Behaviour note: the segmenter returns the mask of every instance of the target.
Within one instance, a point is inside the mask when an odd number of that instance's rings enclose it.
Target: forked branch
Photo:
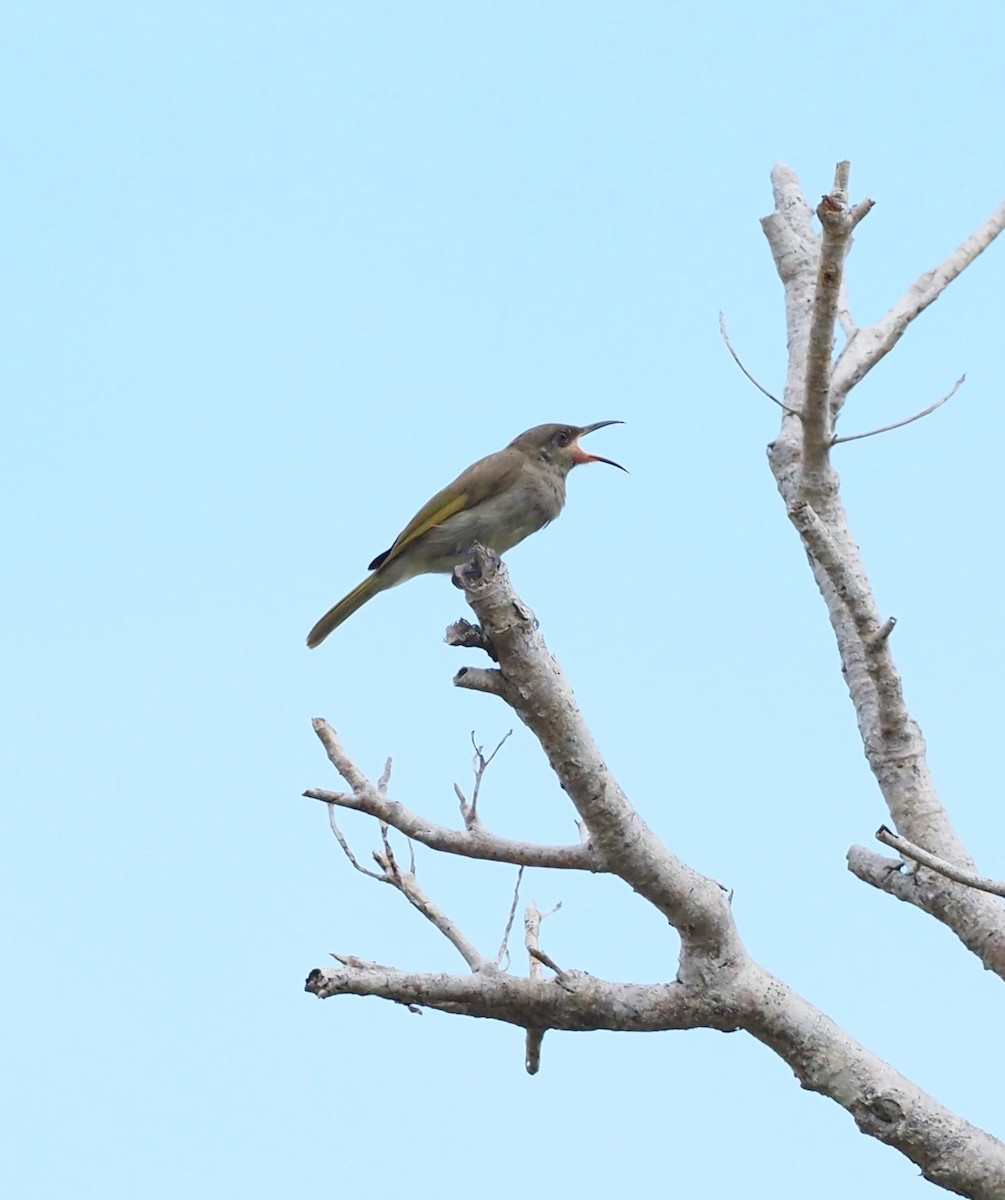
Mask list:
[[[924,740],[906,705],[889,641],[892,619],[883,623],[840,497],[838,477],[805,440],[805,414],[801,428],[786,417],[769,456],[776,482],[808,554],[833,627],[865,751],[896,828],[914,844],[972,873],[973,861],[954,830],[929,773]],[[839,163],[834,197],[822,205],[823,239],[812,229],[795,175],[786,167],[774,171],[776,209],[763,223],[785,291],[787,334],[790,356],[785,398],[787,405],[806,412],[810,399],[802,390],[815,376],[803,368],[820,319],[829,313],[832,299],[819,300],[818,291],[834,288],[821,264],[822,242],[827,242],[828,209],[834,208],[839,222],[847,209],[846,174]],[[889,879],[889,874],[856,852],[848,861],[857,874],[918,905],[947,925],[988,967],[1005,977],[1005,913],[993,899],[976,891],[965,893],[931,873],[905,887]],[[1005,217],[1005,207],[945,263],[918,282],[911,303],[902,302],[878,325],[854,335],[843,350],[829,388],[832,417],[852,384],[876,361],[876,329],[895,330],[897,336],[998,232]]]
[[[558,869],[595,871],[603,869],[589,844],[581,842],[564,846],[545,846],[506,838],[491,832],[479,821],[467,830],[456,830],[437,824],[390,799],[367,779],[364,773],[347,754],[335,730],[323,718],[315,718],[313,727],[334,766],[353,790],[349,794],[314,788],[306,790],[304,796],[338,807],[370,815],[418,843],[432,849],[465,857],[529,867],[549,867]]]

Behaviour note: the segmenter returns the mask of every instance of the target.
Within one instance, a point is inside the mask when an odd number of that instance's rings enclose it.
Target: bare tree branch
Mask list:
[[[303,796],[331,805],[368,814],[428,848],[465,857],[525,866],[594,871],[603,869],[589,844],[580,843],[566,846],[543,846],[502,837],[489,831],[482,825],[470,830],[453,830],[430,821],[389,799],[373,786],[346,753],[334,729],[323,718],[313,720],[313,726],[335,767],[354,791],[350,794],[333,792],[322,789],[308,789]]]
[[[386,877],[460,949],[472,971],[464,976],[405,972],[346,955],[335,956],[340,966],[311,972],[305,987],[321,998],[350,994],[372,996],[420,1009],[503,1021],[525,1029],[527,1071],[537,1071],[545,1031],[650,1031],[688,1028],[743,1029],[779,1054],[806,1088],[828,1096],[852,1115],[862,1131],[901,1151],[934,1183],[975,1200],[1000,1200],[1005,1194],[1005,1146],[929,1097],[751,958],[740,939],[726,894],[665,847],[633,808],[600,754],[560,667],[548,652],[532,612],[512,590],[505,566],[478,546],[470,568],[454,573],[480,623],[456,622],[447,633],[448,643],[485,652],[499,665],[493,669],[463,667],[454,685],[502,698],[535,735],[590,839],[577,847],[532,847],[486,833],[475,818],[463,832],[433,825],[391,801],[350,762],[332,729],[320,720],[314,726],[351,794],[309,792],[326,803],[369,813],[380,822],[384,849],[375,856]],[[848,204],[848,163],[841,163],[818,211],[823,233],[818,235],[794,173],[780,165],[772,174],[776,209],[763,223],[785,292],[789,356],[780,434],[769,450],[773,472],[828,609],[868,760],[904,842],[969,882],[979,878],[931,782],[920,730],[907,709],[889,645],[894,618],[881,619],[840,499],[829,453],[834,418],[846,393],[837,392],[832,362],[836,320],[850,337],[838,361],[845,366],[868,340],[851,320],[842,274],[853,231],[872,203]],[[529,903],[524,923],[531,977],[518,979],[482,957],[397,864],[387,836],[389,827],[445,852],[530,865],[559,865],[616,874],[667,918],[681,940],[676,980],[656,985],[616,984],[561,967],[539,947],[540,911]],[[937,916],[990,967],[1005,975],[1005,909],[988,894],[952,881],[932,865],[914,870],[855,846],[847,859],[856,876]],[[505,951],[518,900],[515,893],[503,945]],[[472,808],[457,788],[466,826]],[[541,978],[539,964],[555,972],[555,978]]]
[[[476,546],[477,569],[465,581],[466,594],[498,656],[500,693],[539,739],[562,786],[591,830],[594,845],[605,864],[667,916],[682,938],[677,980],[709,1003],[723,1021],[732,1013],[742,1028],[774,1048],[796,1072],[807,1087],[827,1095],[848,1109],[864,1131],[898,1148],[920,1167],[926,1177],[983,1200],[1005,1188],[1005,1146],[950,1112],[848,1036],[808,1002],[753,962],[740,942],[727,901],[717,883],[700,876],[661,845],[630,805],[601,759],[559,666],[548,652],[532,614],[512,591],[505,566]],[[524,1027],[549,1028],[540,1020],[527,1020]],[[460,671],[454,682],[463,687],[467,673]],[[554,983],[568,985],[569,973]]]
[[[385,821],[387,825],[428,848],[465,857],[522,866],[598,872],[604,870],[595,857],[590,845],[582,843],[564,846],[547,846],[506,838],[490,832],[481,826],[469,831],[453,830],[430,821],[392,801],[386,801],[386,809],[373,794],[359,795],[331,792],[321,789],[308,789],[303,795],[330,805],[361,812]]]
[[[462,975],[414,973],[343,957],[348,966],[311,970],[304,989],[322,999],[343,995],[373,996],[404,1004],[415,1004],[461,1015],[496,1019],[517,1026],[582,1032],[602,1029],[643,1032],[704,1027],[726,1030],[736,1028],[728,1014],[712,1011],[681,983],[639,985],[607,982],[581,972],[567,974],[561,984],[557,979],[526,978],[498,971]]]
[[[383,872],[375,872],[361,865],[356,858],[345,837],[338,826],[335,814],[335,805],[329,805],[328,810],[330,827],[346,857],[352,866],[362,874],[379,881],[384,882],[386,877]]]
[[[853,845],[847,851],[846,860],[849,871],[858,879],[898,899],[928,910],[924,900],[919,894],[920,876],[914,872],[909,873],[904,870],[906,863],[901,859],[889,858],[861,845]]]
[[[454,945],[473,971],[485,970],[494,966],[479,952],[441,908],[434,903],[419,886],[415,877],[414,854],[410,871],[404,873],[398,865],[387,835],[387,826],[381,822],[380,829],[384,849],[373,853],[373,858],[381,869],[379,873],[364,867],[359,863],[335,820],[335,806],[329,804],[329,820],[332,831],[348,860],[357,871],[377,881],[393,886]]]
[[[498,696],[505,699],[505,688],[502,674],[499,670],[473,667],[461,668],[454,679],[455,685],[470,690]],[[447,644],[458,645],[450,639],[448,629]]]
[[[774,206],[774,211],[763,218],[761,224],[775,259],[777,269],[782,282],[787,285],[804,275],[807,269],[816,270],[816,255],[807,255],[806,249],[818,239],[812,223],[814,213],[805,200],[797,175],[786,163],[776,163],[771,172]]]
[[[884,825],[880,827],[875,836],[881,842],[898,851],[901,855],[918,863],[960,884],[1001,897],[1005,897],[1005,881],[995,880],[958,867],[915,845],[905,838],[899,836]]]
[[[798,424],[783,416],[781,431],[770,448],[769,459],[781,494],[810,558],[812,570],[828,609],[865,751],[896,828],[916,845],[922,845],[945,860],[973,870],[973,861],[955,832],[928,770],[924,738],[907,709],[889,645],[890,622],[882,621],[839,495],[839,481],[828,461],[819,467],[809,485],[804,457],[805,439]],[[816,313],[820,240],[812,230],[797,179],[787,167],[774,168],[775,212],[762,223],[784,286],[789,360],[784,398],[788,407],[803,410],[807,378],[803,368],[809,349],[812,314]],[[1005,913],[995,900],[978,892],[963,892],[931,874],[902,893],[951,928],[987,967],[1005,978]],[[865,335],[864,329],[848,344],[839,361],[847,367]],[[951,276],[943,271],[939,287],[945,287]],[[836,383],[831,383],[831,404],[836,404]]]
[[[776,462],[784,452],[787,469],[796,485],[801,485],[799,453],[802,437],[802,426],[793,415],[800,412],[805,399],[806,363],[809,350],[810,313],[813,309],[819,261],[819,236],[813,229],[813,213],[806,201],[795,173],[786,164],[778,163],[772,169],[771,178],[775,210],[761,221],[779,276],[783,283],[789,353],[783,399],[785,407],[784,436],[775,442],[772,451]]]
[[[951,886],[939,872],[908,870],[903,859],[892,859],[859,845],[852,845],[846,855],[848,870],[858,879],[895,898],[915,906],[947,925],[989,970],[1001,975],[1001,965],[1005,960],[1005,935],[994,918],[1002,907],[998,900],[977,890]],[[987,917],[983,904],[990,907],[991,917]]]
[[[549,654],[532,611],[513,592],[505,565],[496,562],[484,547],[474,546],[475,578],[463,577],[466,596],[496,650],[501,667],[493,688],[538,738],[559,781],[590,830],[593,849],[602,868],[618,874],[668,918],[680,932],[685,948],[700,947],[702,952],[731,959],[741,952],[741,944],[728,906],[718,885],[695,871],[665,848],[631,805],[606,764],[580,711],[560,664]],[[472,678],[482,679],[477,669],[461,668],[454,677],[455,686],[470,687]]]
[[[833,414],[831,400],[831,377],[834,349],[834,330],[842,296],[843,266],[849,249],[852,231],[873,205],[871,200],[849,207],[848,192],[850,164],[844,161],[837,164],[831,192],[823,197],[816,211],[822,230],[806,360],[805,397],[801,408],[803,429],[802,459],[804,488],[814,495],[822,483],[821,477],[833,438]]]
[[[856,336],[849,341],[839,358],[834,373],[833,389],[839,404],[852,388],[895,346],[911,323],[989,246],[1005,227],[1005,203],[1003,203],[939,265],[919,276],[887,314],[871,326],[859,330]]]
[[[814,509],[804,502],[799,502],[790,509],[788,515],[802,536],[805,546],[815,562],[823,569],[836,595],[843,604],[859,638],[859,649],[873,685],[878,724],[885,729],[904,728],[910,720],[903,699],[900,679],[893,662],[888,639],[893,627],[889,622],[881,625],[865,576],[853,570],[853,565]]]
[[[490,966],[463,977],[407,973],[388,968],[344,967],[312,972],[306,988],[321,997],[345,994],[368,995],[460,1015],[490,1017],[534,1031],[602,1029],[645,1030],[698,1027],[745,1030],[771,1047],[794,1069],[804,1086],[828,1096],[849,1110],[864,1131],[904,1152],[932,1180],[979,1200],[1005,1195],[1005,1147],[942,1106],[864,1048],[790,988],[751,960],[739,938],[727,900],[715,882],[704,878],[665,849],[632,808],[599,755],[560,668],[548,652],[530,610],[513,594],[505,567],[477,548],[479,571],[465,585],[465,591],[500,659],[499,685],[508,703],[537,735],[563,787],[590,828],[599,863],[618,874],[674,922],[682,943],[675,983],[646,986],[607,983],[585,973],[565,971],[551,980],[517,978]],[[528,1067],[539,1061],[540,1036],[528,1039]],[[950,885],[955,893],[970,896],[966,890]],[[359,789],[367,787],[356,772]]]
[[[938,1103],[884,1061],[868,1051],[795,992],[760,967],[752,964],[743,981],[749,988],[749,1004],[758,1011],[758,1020],[744,1025],[755,1038],[772,1048],[789,1064],[804,1087],[831,1097],[851,1114],[862,1132],[893,1146],[919,1166],[925,1179],[976,1200],[994,1200],[1005,1195],[1005,1145]]]

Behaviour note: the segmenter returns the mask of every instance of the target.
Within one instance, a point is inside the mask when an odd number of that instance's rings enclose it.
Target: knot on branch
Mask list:
[[[304,992],[313,994],[320,999],[327,998],[331,995],[336,994],[331,985],[331,971],[327,973],[319,968],[314,968],[309,974],[305,982]]]
[[[446,644],[454,647],[483,650],[493,661],[498,662],[498,656],[491,640],[481,626],[472,623],[462,618],[453,623],[447,628],[444,638]]]
[[[875,1132],[877,1125],[881,1127],[899,1124],[904,1120],[905,1114],[903,1104],[892,1095],[886,1094],[866,1095],[858,1111],[853,1113],[859,1126],[869,1132]]]

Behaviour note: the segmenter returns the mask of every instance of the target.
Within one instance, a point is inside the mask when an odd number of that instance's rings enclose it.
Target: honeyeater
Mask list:
[[[307,636],[307,646],[316,647],[339,625],[376,594],[423,573],[449,573],[469,558],[475,542],[501,555],[557,517],[565,504],[567,475],[576,465],[599,461],[626,470],[615,461],[586,453],[579,445],[579,438],[619,421],[602,421],[587,425],[544,424],[525,431],[503,449],[475,462],[425,504],[415,515],[389,549],[378,555],[368,566],[372,573],[335,605],[315,625]]]

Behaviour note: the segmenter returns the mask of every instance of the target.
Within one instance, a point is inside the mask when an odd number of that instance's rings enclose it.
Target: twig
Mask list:
[[[735,363],[742,373],[760,392],[790,415],[797,416],[801,415],[795,410],[790,409],[781,401],[763,386],[746,368],[732,344],[726,328],[724,313],[719,311],[719,326],[720,334],[727,349]]]
[[[882,824],[875,835],[878,841],[898,851],[902,856],[909,858],[957,883],[1001,897],[1005,897],[1005,881],[997,881],[956,866],[929,852],[893,832],[886,826]]]
[[[372,871],[359,863],[337,824],[334,804],[329,804],[329,820],[332,831],[345,855],[355,869],[371,878],[394,887],[454,945],[473,971],[483,970],[492,965],[464,935],[454,921],[425,894],[416,881],[414,852],[409,841],[411,866],[407,873],[401,870],[396,860],[388,835],[388,824],[379,822],[383,851],[373,851],[373,858],[381,869],[380,873]],[[343,963],[349,960],[339,958]]]
[[[472,731],[471,738],[475,751],[476,757],[476,764],[478,764],[477,781],[480,782],[485,770],[505,743],[513,733],[512,727],[500,740],[488,758],[484,758],[482,748],[476,745],[474,741],[474,731]]]
[[[461,931],[457,925],[419,886],[413,872],[402,871],[396,861],[391,847],[385,838],[385,852],[374,852],[375,861],[386,871],[381,881],[392,885],[454,945],[472,971],[478,972],[494,966]]]
[[[334,805],[329,805],[328,810],[330,827],[339,844],[350,863],[359,872],[379,881],[383,881],[384,876],[363,866],[358,862],[337,823],[335,816],[336,809]]]
[[[330,805],[365,813],[428,848],[469,858],[529,866],[577,870],[600,871],[606,869],[592,846],[583,843],[567,846],[543,846],[506,838],[489,831],[479,822],[478,827],[468,830],[454,830],[430,821],[387,797],[371,784],[347,755],[335,731],[321,718],[313,722],[315,730],[326,749],[329,758],[353,789],[351,793],[334,792],[323,789],[308,789],[303,795]]]
[[[956,381],[951,390],[935,402],[919,412],[907,418],[858,434],[836,437],[832,441],[832,446],[843,443],[859,440],[904,427],[934,412],[954,396],[964,383],[966,378],[965,373]]]
[[[453,785],[454,792],[459,804],[460,811],[463,819],[466,824],[469,810],[469,806],[465,795],[459,784],[455,782]]]
[[[466,811],[462,809],[466,825],[469,829],[479,823],[477,808],[481,785],[486,769],[513,732],[512,727],[502,738],[489,756],[485,757],[483,748],[476,743],[474,730],[471,734],[471,740],[474,751],[473,769],[474,773],[474,784],[471,802]]]
[[[377,851],[373,853],[374,860],[393,875],[397,887],[398,866],[389,840],[388,833],[389,828],[386,822],[379,821],[379,828],[384,850],[382,857]]]
[[[509,938],[511,933],[519,900],[519,893],[524,869],[522,865],[518,871],[512,901],[502,939],[495,961],[497,966],[503,966],[503,960],[506,960],[504,969],[508,968],[511,960],[508,945]]]

